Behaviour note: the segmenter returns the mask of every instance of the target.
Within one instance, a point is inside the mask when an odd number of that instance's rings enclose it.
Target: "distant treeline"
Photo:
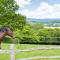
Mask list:
[[[51,23],[60,23],[60,20],[50,20],[52,21],[48,21]]]

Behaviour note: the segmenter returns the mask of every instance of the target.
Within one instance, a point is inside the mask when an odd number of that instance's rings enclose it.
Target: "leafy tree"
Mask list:
[[[20,28],[22,29],[25,23],[26,17],[19,14],[16,14],[16,12],[19,8],[15,1],[13,0],[0,0],[0,27],[3,26],[9,26],[9,27],[17,29],[17,28],[21,29]]]

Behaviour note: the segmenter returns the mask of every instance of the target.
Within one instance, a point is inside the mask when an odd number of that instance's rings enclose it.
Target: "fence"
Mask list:
[[[37,56],[29,58],[16,59],[15,56],[15,52],[22,52],[31,51],[43,49],[51,49],[56,48],[60,48],[60,45],[59,47],[55,46],[51,46],[50,48],[38,48],[34,49],[36,48],[31,49],[19,50],[14,50],[15,44],[10,44],[10,50],[0,50],[0,53],[6,53],[10,53],[10,58],[11,56],[10,60],[30,60],[40,58],[60,58],[60,56]],[[3,52],[3,51],[4,51],[5,52]]]
[[[42,49],[47,49],[58,48],[56,47],[44,48],[31,49],[25,50],[14,50],[15,44],[10,44],[10,50],[0,50],[0,53],[6,53],[10,53],[10,60],[16,60],[15,56],[15,52],[19,52],[32,51]],[[60,56],[39,56],[35,57],[29,58],[24,58],[25,60],[29,60],[37,58],[60,58]],[[60,37],[40,37],[44,39],[52,38],[59,39],[58,43],[60,43]],[[53,40],[49,41],[50,42],[57,42],[57,40],[55,41],[51,41]],[[19,60],[23,60],[21,59],[16,59]],[[44,41],[39,41],[42,42]],[[24,42],[26,42],[25,40]],[[25,37],[25,36],[24,35],[24,37]],[[34,42],[35,42],[35,41],[34,40]],[[47,41],[46,40],[46,42],[47,42]],[[60,48],[60,47],[59,46],[59,48]],[[4,51],[5,52],[3,52],[3,51]]]
[[[10,44],[10,50],[0,50],[0,53],[10,53],[11,58],[9,59],[11,60],[15,60],[15,55],[14,44]]]

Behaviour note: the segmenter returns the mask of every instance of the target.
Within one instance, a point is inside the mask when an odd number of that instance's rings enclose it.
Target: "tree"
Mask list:
[[[9,27],[17,29],[17,28],[21,29],[20,28],[22,29],[25,23],[26,17],[21,15],[22,14],[16,14],[16,12],[19,8],[15,1],[13,0],[0,0],[0,27],[5,26],[9,26]]]

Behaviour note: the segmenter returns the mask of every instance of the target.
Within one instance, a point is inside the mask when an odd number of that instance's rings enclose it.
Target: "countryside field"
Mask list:
[[[60,48],[52,48],[52,49],[38,49],[39,50],[25,51],[25,52],[15,52],[15,57],[16,57],[16,59],[22,59],[22,58],[31,58],[31,57],[35,57],[35,56],[60,56]],[[30,44],[16,44],[14,48],[15,50],[24,50],[24,49],[38,48],[39,47],[39,48],[45,47],[45,48],[49,48],[54,45],[34,45],[34,44],[32,45],[32,44],[30,45]],[[0,60],[10,60],[10,54],[9,53],[0,53]],[[10,50],[10,47],[9,46],[10,46],[10,44],[2,44],[2,50]],[[53,59],[51,58],[50,59],[48,58],[48,59],[47,58],[44,58],[42,59],[42,58],[40,59],[39,57],[38,59],[32,59],[32,60],[60,60],[57,58],[57,59]],[[59,45],[57,46],[56,47],[60,47]],[[55,46],[54,46],[55,47]]]

